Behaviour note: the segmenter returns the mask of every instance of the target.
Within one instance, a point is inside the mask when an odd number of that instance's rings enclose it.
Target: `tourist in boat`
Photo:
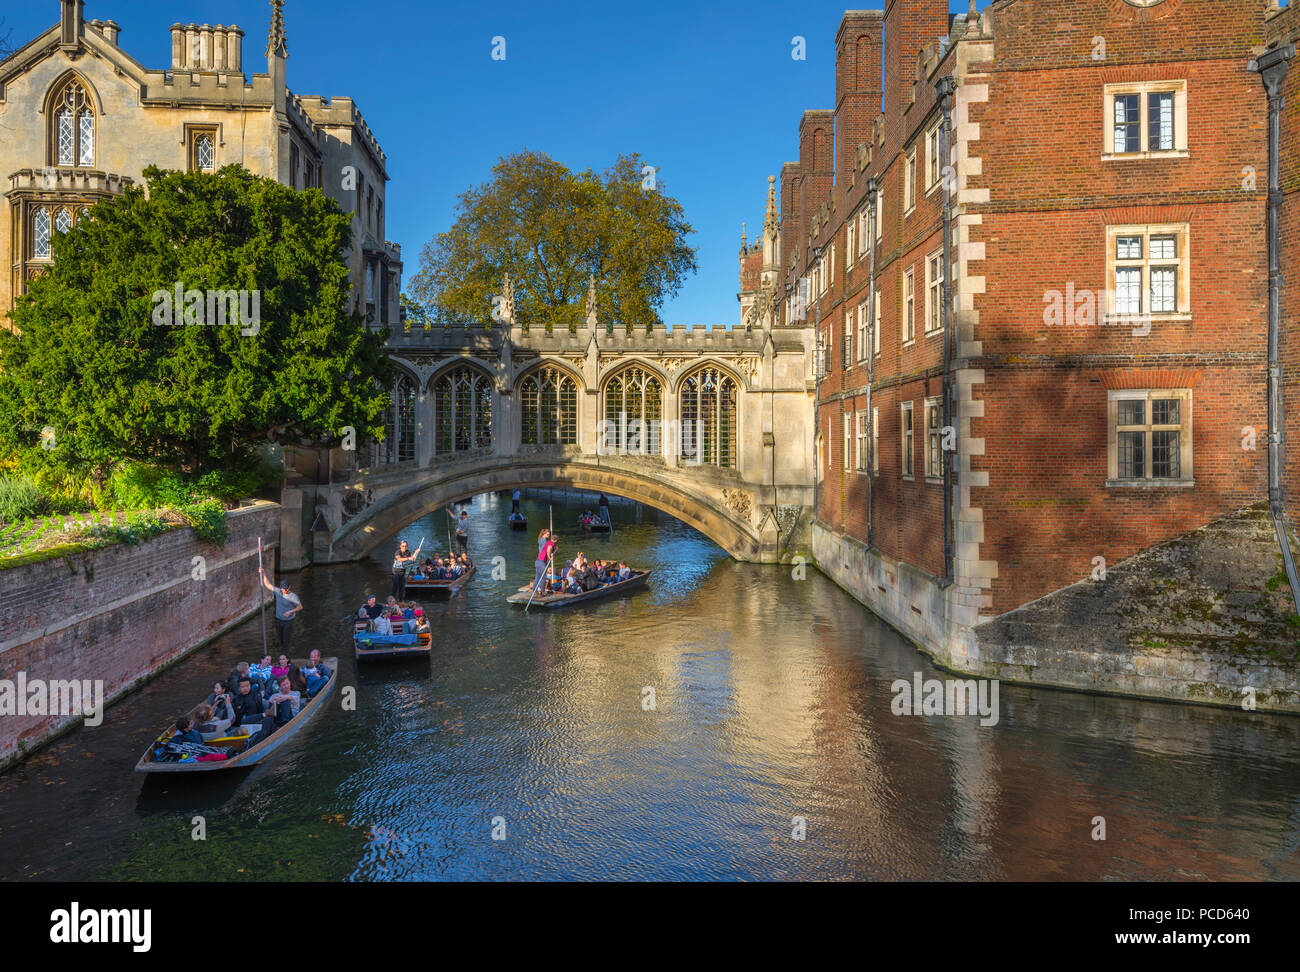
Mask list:
[[[302,696],[293,690],[289,679],[286,675],[278,684],[278,691],[266,700],[266,710],[262,722],[262,739],[266,737],[290,722],[298,710]]]
[[[632,572],[625,562],[620,562],[618,566],[617,580],[621,582],[632,578]]]
[[[446,511],[456,524],[456,538],[459,549],[462,553],[466,552],[468,547],[469,527],[468,511],[462,509],[458,520],[452,508],[448,507]]]
[[[392,593],[394,597],[405,597],[406,575],[407,567],[416,562],[422,547],[422,543],[414,552],[410,551],[407,541],[402,540],[395,554],[392,566]]]
[[[383,613],[374,620],[375,632],[381,635],[388,636],[392,635],[393,631],[389,613],[386,608]]]
[[[274,691],[275,682],[272,675],[272,663],[271,656],[267,655],[262,658],[260,662],[249,666],[249,674],[260,694],[269,695]]]
[[[189,717],[193,724],[196,732],[200,737],[218,734],[225,731],[230,725],[233,720],[228,718],[219,718],[211,705],[203,703],[191,712]]]
[[[512,514],[511,518],[514,519],[516,515],[520,513],[521,490],[517,489],[513,491],[512,500]]]
[[[314,697],[321,687],[328,681],[332,674],[331,670],[323,664],[321,654],[318,649],[312,649],[309,656],[309,665],[301,670],[306,680],[308,697]]]
[[[286,675],[289,680],[292,690],[303,695],[307,695],[307,681],[300,667],[296,664],[291,663],[288,667]]]
[[[358,612],[358,617],[364,616],[368,620],[372,621],[377,618],[382,611],[381,607],[377,602],[377,596],[373,593],[368,595],[363,605]]]
[[[263,586],[274,594],[275,602],[275,621],[281,648],[287,652],[290,648],[294,623],[297,614],[304,609],[299,597],[293,592],[290,582],[282,580],[278,588],[270,583],[263,569],[259,567],[259,575]]]
[[[233,719],[232,697],[225,682],[217,681],[214,685],[213,690],[205,700],[205,704],[213,708],[217,718],[229,721]]]
[[[195,728],[195,724],[193,718],[183,717],[176,720],[175,725],[175,731],[170,741],[176,743],[186,743],[203,744],[203,738]]]
[[[248,675],[244,673],[238,681],[238,690],[233,697],[233,706],[236,725],[244,725],[260,722],[265,712],[265,704],[261,694],[252,691],[252,681]]]
[[[290,664],[289,657],[283,653],[279,655],[277,664],[272,666],[271,671],[272,678],[278,683],[279,679],[287,675]]]

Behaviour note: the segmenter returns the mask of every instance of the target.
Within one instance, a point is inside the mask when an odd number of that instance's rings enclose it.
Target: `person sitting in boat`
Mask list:
[[[381,606],[377,603],[376,595],[372,593],[368,595],[365,602],[358,612],[358,617],[364,616],[369,620],[373,620],[377,618],[382,610]]]
[[[277,664],[272,667],[271,671],[273,679],[278,683],[279,679],[288,674],[290,660],[286,654],[280,653]]]
[[[260,722],[265,712],[265,703],[260,692],[253,691],[251,678],[246,674],[241,676],[238,682],[238,690],[233,697],[234,725],[244,725]]]
[[[288,667],[287,676],[289,680],[292,691],[297,692],[303,695],[307,695],[307,681],[300,667],[296,664],[291,663]]]
[[[392,635],[393,631],[389,613],[387,609],[374,620],[374,629],[377,634],[388,636]]]
[[[248,662],[244,661],[236,664],[228,676],[227,685],[232,696],[237,693],[240,680],[244,677],[248,677],[253,683],[254,691],[261,695],[261,684],[260,680],[254,680],[250,673],[250,666]]]
[[[170,741],[178,743],[187,743],[203,744],[202,736],[195,728],[194,720],[188,717],[183,717],[176,720],[175,725],[175,731]]]
[[[620,562],[618,566],[617,579],[619,582],[631,579],[632,576],[632,572],[625,562]]]
[[[264,695],[270,694],[274,691],[275,681],[272,674],[272,660],[270,655],[265,655],[260,662],[249,666],[249,675],[260,687]]]
[[[319,649],[313,649],[310,653],[308,666],[302,669],[302,673],[306,680],[308,698],[313,697],[332,675],[331,670],[322,661]]]
[[[217,718],[228,722],[233,721],[232,697],[225,682],[217,681],[214,685],[213,690],[204,702],[207,706],[212,707]]]
[[[262,739],[266,737],[290,722],[299,709],[301,702],[301,695],[293,690],[289,679],[286,675],[278,684],[278,691],[266,700],[266,710],[262,722]]]

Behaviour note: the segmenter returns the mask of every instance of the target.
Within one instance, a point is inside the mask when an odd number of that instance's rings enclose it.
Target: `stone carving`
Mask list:
[[[740,489],[729,489],[723,489],[723,499],[726,506],[734,513],[745,520],[749,520],[752,512],[752,500],[748,491]]]

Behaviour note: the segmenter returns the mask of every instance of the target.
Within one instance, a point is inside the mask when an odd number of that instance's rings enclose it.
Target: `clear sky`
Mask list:
[[[657,168],[664,190],[683,201],[700,269],[663,311],[668,324],[728,324],[737,321],[738,253],[742,220],[748,224],[751,242],[760,233],[768,177],[797,156],[797,122],[805,108],[834,108],[834,35],[846,5],[842,0],[655,0],[462,0],[420,3],[403,0],[287,0],[288,81],[295,93],[353,96],[388,156],[387,236],[403,246],[406,278],[415,274],[422,245],[451,223],[458,193],[486,179],[496,158],[525,148],[544,152],[573,168],[605,168],[621,152],[637,151]],[[170,24],[178,22],[237,24],[245,30],[244,72],[263,72],[270,8],[267,0],[86,0],[85,17],[119,22],[123,48],[150,69],[170,67]],[[16,47],[59,20],[59,0],[4,3],[2,34],[11,27]],[[807,60],[792,59],[792,37],[807,38]],[[505,37],[505,61],[492,60],[493,37]],[[857,0],[852,7],[882,9],[884,0]],[[953,13],[967,10],[967,0],[951,0]]]

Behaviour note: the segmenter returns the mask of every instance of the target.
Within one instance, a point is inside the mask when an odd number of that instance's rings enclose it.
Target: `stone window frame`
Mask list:
[[[915,463],[914,446],[915,431],[914,424],[914,403],[909,400],[900,403],[900,464],[901,478],[910,481],[914,480],[914,467]]]
[[[871,424],[872,460],[871,476],[878,478],[880,474],[880,431],[879,406],[873,406],[871,410],[872,426]]]
[[[866,300],[861,300],[857,305],[857,351],[859,363],[867,361],[867,352],[870,345],[870,338],[871,322],[868,304]]]
[[[841,460],[841,471],[843,475],[852,470],[853,429],[853,419],[851,411],[841,411],[841,425],[843,442]]]
[[[873,300],[872,335],[873,346],[872,351],[873,358],[880,356],[882,345],[881,309],[882,301],[882,290],[876,289]]]
[[[908,216],[915,210],[916,202],[916,182],[917,150],[916,146],[912,146],[905,155],[904,170],[904,217]]]
[[[50,87],[47,104],[48,117],[47,134],[47,164],[51,167],[69,169],[93,170],[97,168],[100,128],[100,116],[97,93],[80,74],[73,72],[61,77]],[[64,103],[67,91],[74,85],[81,89],[82,101],[71,113],[72,121],[72,162],[63,162],[60,157],[59,134],[60,114],[67,109]],[[87,115],[91,120],[90,142],[93,158],[88,162],[82,162],[84,132],[81,121]]]
[[[925,456],[924,478],[927,483],[938,484],[943,483],[944,467],[944,456],[942,446],[942,405],[941,398],[937,396],[928,396],[924,400]],[[937,456],[937,472],[932,471],[936,464]]]
[[[856,221],[853,219],[849,219],[846,225],[846,260],[845,264],[846,270],[850,269],[854,266],[855,258],[855,239]]]
[[[916,321],[915,312],[915,267],[907,267],[902,274],[902,288],[903,308],[900,323],[901,346],[906,347],[914,345],[916,337],[915,326]]]
[[[944,282],[943,249],[941,247],[925,255],[925,280],[926,286],[925,303],[926,317],[924,325],[924,333],[927,338],[943,333],[943,286]],[[936,265],[940,276],[935,276]],[[934,326],[930,327],[933,319]]]
[[[1107,473],[1106,488],[1185,488],[1194,486],[1193,413],[1193,397],[1191,388],[1127,388],[1107,390]],[[1176,425],[1155,425],[1150,408],[1144,408],[1144,422],[1141,426],[1119,426],[1119,401],[1144,401],[1176,399],[1180,401],[1180,423]],[[1153,431],[1179,431],[1179,457],[1180,475],[1176,478],[1155,478],[1151,476]],[[1144,438],[1143,478],[1120,478],[1118,474],[1118,434],[1122,431],[1140,431],[1147,433]]]
[[[1102,161],[1128,161],[1150,159],[1178,159],[1190,157],[1188,142],[1188,82],[1184,79],[1122,82],[1104,85],[1102,98],[1103,132]],[[1115,152],[1114,147],[1115,120],[1114,115],[1114,98],[1127,95],[1137,95],[1139,104],[1139,152]],[[1166,149],[1149,149],[1150,126],[1149,109],[1149,95],[1173,93],[1174,148]]]
[[[1126,323],[1135,316],[1130,313],[1120,314],[1117,308],[1117,270],[1124,268],[1142,268],[1141,292],[1144,306],[1136,313],[1143,318],[1159,322],[1184,323],[1192,321],[1190,293],[1190,223],[1155,223],[1150,224],[1114,224],[1106,227],[1106,269],[1105,318],[1108,323]],[[1171,312],[1154,312],[1150,311],[1151,277],[1151,238],[1164,236],[1176,236],[1178,252],[1175,263],[1177,268],[1176,291],[1176,310]],[[1124,236],[1141,236],[1143,241],[1142,257],[1138,259],[1119,259],[1117,250],[1119,238]]]
[[[842,370],[848,372],[854,364],[853,353],[854,315],[851,309],[845,312],[844,321],[844,344],[842,350]]]
[[[213,147],[213,174],[220,169],[220,151],[224,146],[222,135],[222,125],[218,123],[184,123],[182,141],[186,155],[186,167],[188,172],[206,172],[197,166],[197,145],[199,137],[206,135],[212,139]]]
[[[866,475],[868,458],[868,413],[865,408],[859,409],[855,407],[854,414],[855,419],[856,453],[855,470],[862,475]]]
[[[941,122],[937,120],[925,131],[926,159],[925,186],[925,196],[931,195],[942,182],[942,165],[940,140]]]

